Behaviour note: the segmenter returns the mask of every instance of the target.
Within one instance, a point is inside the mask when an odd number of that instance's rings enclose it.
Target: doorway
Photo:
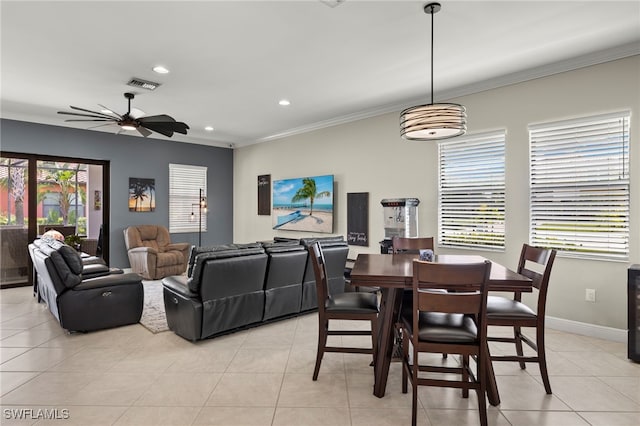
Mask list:
[[[108,263],[108,245],[109,162],[85,159],[2,152],[0,156],[0,241],[2,254],[0,264],[0,288],[32,285],[32,270],[27,248],[28,243],[50,229],[58,230],[79,250],[91,255],[102,256]]]

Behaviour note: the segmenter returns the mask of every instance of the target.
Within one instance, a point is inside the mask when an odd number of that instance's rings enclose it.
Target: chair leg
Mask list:
[[[469,383],[469,356],[467,355],[462,355],[462,379],[465,383]],[[462,391],[462,397],[464,398],[468,398],[469,396],[469,388],[463,386]]]
[[[402,363],[402,393],[407,393],[408,389],[408,374],[407,370],[409,367],[409,339],[404,339],[402,343],[403,356]]]
[[[514,337],[516,349],[516,353],[519,357],[523,357],[523,349],[521,335],[521,328],[518,326],[514,326]],[[522,369],[526,369],[526,363],[521,361],[519,362],[521,370]]]
[[[548,373],[546,359],[546,355],[544,333],[544,327],[537,327],[536,332],[536,341],[538,361],[542,380],[547,394],[552,394]]]
[[[412,401],[412,426],[416,426],[417,424],[417,398],[418,400],[417,393],[418,388],[417,381],[417,377],[415,377],[412,381],[413,392]],[[414,360],[414,365],[416,362],[416,360]],[[416,369],[414,369],[415,373]]]
[[[483,380],[483,384],[481,384],[480,389],[477,389],[478,408],[479,412],[481,426],[487,426],[488,422],[487,418],[486,395],[486,387],[484,384],[484,377]]]
[[[480,421],[481,426],[487,426],[488,422],[487,415],[487,405],[486,400],[487,390],[487,386],[489,378],[487,363],[491,364],[488,348],[488,343],[487,341],[486,351],[481,350],[481,352],[476,359],[477,364],[476,373],[476,378],[479,382],[479,388],[476,388]]]
[[[328,321],[325,320],[324,322],[320,324],[318,337],[318,341],[316,361],[313,376],[313,380],[316,381],[319,373],[321,363],[326,345],[327,341],[328,329]]]

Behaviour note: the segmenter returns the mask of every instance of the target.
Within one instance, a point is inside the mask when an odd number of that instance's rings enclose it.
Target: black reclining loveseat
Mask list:
[[[167,277],[163,279],[165,311],[169,328],[185,339],[195,341],[260,323],[288,317],[318,308],[313,269],[308,260],[307,246],[319,239],[326,257],[332,292],[337,293],[343,292],[345,283],[343,274],[349,247],[342,237],[278,241],[270,243],[232,244],[210,247],[193,247],[186,275]]]
[[[142,313],[144,295],[141,276],[131,273],[124,274],[121,270],[110,268],[102,262],[97,262],[92,259],[85,263],[77,251],[64,243],[53,239],[41,238],[29,244],[29,252],[35,269],[36,293],[39,301],[44,301],[53,315],[60,323],[62,327],[70,331],[90,331],[137,323]]]

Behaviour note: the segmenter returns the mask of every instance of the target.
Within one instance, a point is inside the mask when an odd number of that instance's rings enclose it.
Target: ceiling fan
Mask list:
[[[134,110],[131,109],[131,100],[136,96],[132,93],[124,93],[125,98],[128,100],[128,109],[126,113],[122,115],[116,113],[102,105],[98,104],[104,110],[101,112],[93,111],[73,106],[70,106],[71,109],[85,112],[82,113],[58,111],[58,114],[87,117],[83,119],[69,119],[64,122],[107,122],[93,128],[107,125],[116,124],[120,126],[122,130],[136,130],[145,137],[149,136],[154,131],[170,138],[175,132],[187,135],[188,125],[183,122],[179,122],[167,115],[144,116],[143,112],[134,108]]]

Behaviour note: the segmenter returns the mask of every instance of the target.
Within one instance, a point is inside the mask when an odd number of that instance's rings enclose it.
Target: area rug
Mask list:
[[[148,281],[143,281],[144,293],[144,303],[142,315],[139,322],[146,328],[154,334],[169,330],[166,319],[163,296],[163,289],[161,280]]]

